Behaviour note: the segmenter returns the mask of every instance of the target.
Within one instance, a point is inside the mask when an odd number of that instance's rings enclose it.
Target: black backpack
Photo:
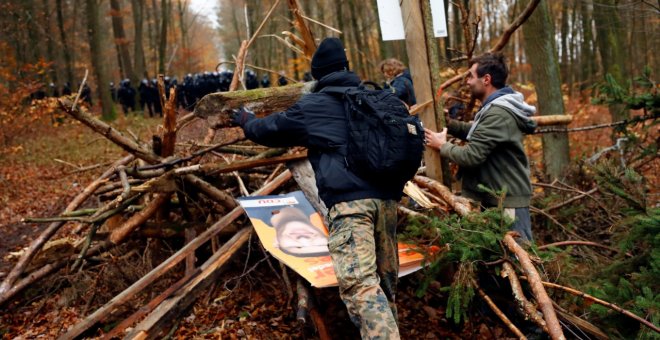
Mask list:
[[[424,131],[420,119],[415,115],[410,115],[406,106],[395,94],[390,91],[378,89],[369,89],[363,84],[357,87],[325,87],[319,92],[341,96],[344,104],[349,134],[348,139],[346,161],[350,170],[362,178],[376,184],[402,185],[413,177],[421,164],[424,148]]]

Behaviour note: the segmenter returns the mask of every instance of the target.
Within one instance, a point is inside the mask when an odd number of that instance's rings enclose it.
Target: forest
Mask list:
[[[289,146],[283,139],[267,147],[251,140],[244,119],[264,120],[314,97],[326,78],[314,76],[316,58],[327,38],[340,38],[349,69],[372,91],[398,94],[394,83],[407,74],[414,99],[401,106],[432,132],[450,131],[445,143],[463,151],[477,142],[451,134],[457,123],[486,124],[481,113],[489,108],[473,87],[485,77],[470,70],[485,53],[504,56],[508,73],[506,85],[536,110],[528,119],[536,128],[523,134],[520,141],[531,192],[526,209],[534,240],[526,243],[515,227],[521,218],[508,204],[508,189],[474,184],[494,205],[473,200],[465,188],[481,165],[469,169],[441,146],[434,150],[427,135],[417,174],[408,177],[395,211],[400,268],[394,313],[401,339],[660,339],[660,143],[657,47],[660,43],[660,2],[637,0],[333,0],[39,0],[7,0],[0,2],[0,292],[0,338],[5,339],[159,338],[302,339],[359,339],[361,332],[345,302],[334,251],[331,223],[336,206],[325,206],[315,147]],[[334,283],[320,286],[293,263],[281,244],[273,246],[260,227],[271,222],[255,219],[245,202],[250,196],[283,195],[301,191],[316,213],[310,225],[321,230],[327,254],[302,261],[310,268],[325,268]],[[402,38],[387,38],[393,16],[402,22]],[[406,71],[394,76],[386,70],[393,57]],[[416,259],[414,271],[404,265],[404,256]],[[438,38],[438,21],[447,27]]]

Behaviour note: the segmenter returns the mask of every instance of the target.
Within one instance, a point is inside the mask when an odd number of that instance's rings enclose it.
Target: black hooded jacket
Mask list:
[[[243,127],[246,137],[257,143],[272,147],[304,146],[308,148],[308,158],[316,175],[316,182],[320,197],[328,207],[340,202],[370,198],[399,200],[404,189],[398,185],[391,187],[375,186],[348,170],[345,158],[345,146],[348,138],[346,117],[342,100],[337,96],[318,92],[326,86],[359,86],[360,78],[352,72],[342,71],[332,73],[320,79],[313,93],[305,95],[291,107],[283,112],[272,114],[263,118],[253,118],[244,123]]]

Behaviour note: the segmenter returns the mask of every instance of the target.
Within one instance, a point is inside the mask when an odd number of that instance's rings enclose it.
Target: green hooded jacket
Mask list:
[[[477,114],[474,122],[469,123],[451,120],[448,125],[448,133],[463,140],[468,140],[462,147],[449,142],[443,145],[440,150],[441,155],[456,163],[459,167],[458,175],[462,182],[462,195],[479,202],[486,206],[495,206],[499,203],[496,197],[479,189],[479,184],[496,191],[507,191],[503,204],[505,208],[529,207],[532,192],[530,178],[529,162],[524,150],[523,141],[524,134],[533,132],[537,125],[530,117],[537,109],[525,103],[522,94],[507,89],[511,92],[499,96],[487,102]]]

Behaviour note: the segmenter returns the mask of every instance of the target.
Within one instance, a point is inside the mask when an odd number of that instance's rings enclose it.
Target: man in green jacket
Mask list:
[[[462,195],[478,202],[485,208],[497,206],[498,198],[477,188],[479,184],[496,191],[505,191],[506,195],[503,202],[505,213],[516,220],[511,230],[517,231],[526,241],[533,241],[529,209],[532,192],[530,178],[529,162],[524,151],[523,140],[524,134],[533,132],[537,124],[529,117],[535,113],[536,108],[525,103],[522,94],[505,85],[508,73],[503,55],[487,53],[472,60],[467,81],[473,96],[481,102],[482,106],[471,123],[450,120],[446,128],[437,133],[427,129],[425,135],[428,147],[439,150],[440,154],[459,165],[459,177],[462,181]],[[465,145],[460,146],[447,141],[447,133],[466,141]]]

